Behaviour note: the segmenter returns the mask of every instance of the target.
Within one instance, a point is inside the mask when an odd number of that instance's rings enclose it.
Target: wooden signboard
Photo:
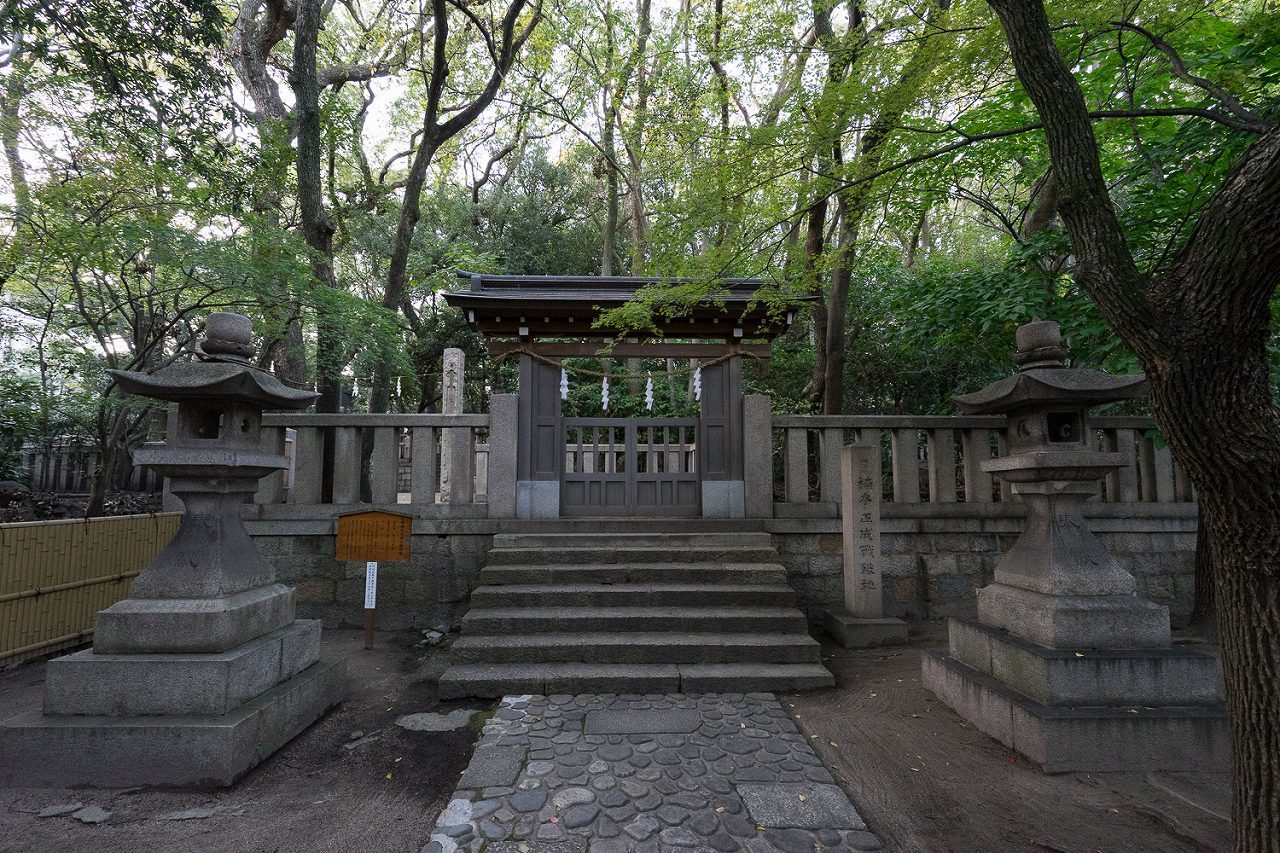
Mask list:
[[[371,510],[340,515],[338,519],[335,555],[338,560],[366,561],[366,577],[364,611],[365,648],[372,648],[374,639],[378,561],[407,561],[410,556],[410,539],[412,520],[410,516],[382,511]]]
[[[399,561],[408,560],[410,556],[410,537],[412,520],[410,516],[381,511],[364,511],[339,516],[337,523],[336,558],[340,560],[367,561]]]

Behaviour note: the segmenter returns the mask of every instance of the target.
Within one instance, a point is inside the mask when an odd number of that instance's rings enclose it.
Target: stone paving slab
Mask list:
[[[702,718],[696,709],[672,709],[668,710],[598,710],[587,713],[584,731],[589,735],[608,734],[629,734],[692,733],[702,725]]]
[[[521,853],[659,853],[663,851],[806,853],[817,850],[879,850],[883,849],[772,693],[708,693],[700,694],[634,694],[528,695],[504,697],[494,717],[486,723],[476,754],[421,853],[447,853],[483,851]],[[684,731],[647,730],[679,721]]]

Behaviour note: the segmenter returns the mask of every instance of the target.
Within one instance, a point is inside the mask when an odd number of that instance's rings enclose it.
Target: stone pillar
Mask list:
[[[471,427],[448,427],[443,430],[441,452],[441,502],[448,504],[470,504],[474,497],[473,465],[474,457]],[[463,393],[465,374],[465,353],[459,348],[446,348],[443,357],[442,386],[442,414],[463,414]]]
[[[773,514],[773,460],[771,399],[768,395],[752,394],[743,396],[743,470],[745,490],[745,516],[749,518],[771,518]]]
[[[843,556],[844,608],[830,607],[823,613],[823,624],[828,633],[846,648],[859,648],[907,642],[907,625],[902,619],[884,617],[881,552],[880,547],[880,508],[882,484],[882,470],[879,444],[853,444],[842,448],[840,459]]]
[[[516,518],[517,446],[518,396],[510,394],[498,394],[490,397],[490,419],[487,490],[489,518]]]

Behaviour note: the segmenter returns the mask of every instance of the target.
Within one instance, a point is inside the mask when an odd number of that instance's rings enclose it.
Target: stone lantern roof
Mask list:
[[[1146,391],[1145,374],[1113,375],[1092,369],[1068,367],[1058,324],[1051,321],[1036,321],[1019,327],[1016,334],[1020,372],[1016,375],[999,380],[973,393],[954,396],[951,401],[967,414],[996,414],[1049,405],[1064,405],[1085,408],[1119,400],[1141,397]]]
[[[206,321],[206,339],[192,347],[198,360],[168,366],[152,374],[115,370],[107,371],[125,391],[157,399],[179,402],[194,400],[231,399],[269,409],[305,409],[319,396],[314,392],[290,388],[279,381],[273,374],[249,365],[248,358],[254,353],[251,345],[252,325],[250,319],[242,315],[218,312],[210,314]]]

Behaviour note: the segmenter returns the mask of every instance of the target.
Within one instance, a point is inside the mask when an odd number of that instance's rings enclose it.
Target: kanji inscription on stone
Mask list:
[[[882,618],[883,612],[882,574],[880,543],[881,458],[879,445],[855,444],[843,447],[841,457],[843,565],[845,588],[845,609],[849,615],[864,618]]]

